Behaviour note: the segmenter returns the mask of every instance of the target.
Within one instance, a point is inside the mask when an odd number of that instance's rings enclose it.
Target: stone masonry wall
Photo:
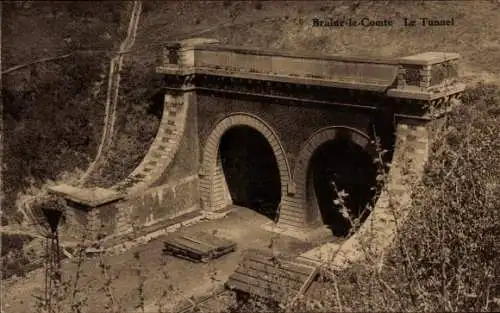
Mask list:
[[[64,232],[67,240],[76,240],[82,236],[87,226],[89,239],[94,240],[106,237],[111,237],[131,231],[133,224],[139,228],[147,227],[166,220],[172,219],[184,214],[198,210],[200,206],[198,170],[199,166],[199,149],[198,144],[196,96],[192,93],[187,96],[188,102],[183,105],[189,105],[187,117],[183,122],[186,126],[178,149],[172,161],[165,172],[145,191],[130,199],[93,208],[89,208],[88,212],[75,208],[67,210],[65,218]]]
[[[168,168],[150,188],[142,194],[127,201],[117,204],[116,228],[113,233],[121,233],[130,231],[133,223],[137,225],[146,227],[165,220],[171,219],[186,213],[192,212],[200,208],[199,183],[198,175],[199,161],[199,152],[197,128],[197,114],[196,97],[193,92],[188,95],[189,106],[183,135],[180,145],[172,161]]]
[[[196,96],[193,92],[189,96],[189,102],[190,102],[185,122],[186,126],[178,149],[171,163],[168,168],[152,186],[153,187],[157,187],[166,184],[174,184],[179,180],[193,175],[197,175],[199,167],[199,156],[200,152],[197,128],[198,128],[198,124]]]
[[[87,224],[88,212],[85,210],[73,208],[68,208],[63,214],[60,225],[59,230],[59,234],[62,241],[76,241],[80,239],[84,233]]]
[[[207,136],[215,126],[216,122],[229,113],[244,112],[255,114],[274,128],[280,138],[281,142],[285,149],[290,168],[293,168],[296,157],[301,146],[314,132],[324,127],[338,125],[344,125],[359,129],[365,133],[369,133],[370,116],[363,112],[355,113],[336,107],[315,106],[303,103],[297,104],[284,103],[274,100],[256,100],[244,99],[240,96],[236,98],[212,95],[208,93],[198,93],[197,99],[199,120],[198,125],[201,149],[205,146]]]
[[[165,220],[172,219],[179,216],[199,209],[198,184],[198,176],[188,176],[179,180],[174,184],[168,184],[153,188],[137,198],[117,204],[118,212],[116,218],[117,222],[116,226],[115,233],[125,233],[131,231],[133,224],[146,227]]]

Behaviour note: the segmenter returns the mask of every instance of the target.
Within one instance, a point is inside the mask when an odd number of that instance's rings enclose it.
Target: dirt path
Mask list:
[[[142,1],[134,1],[129,23],[127,35],[123,42],[121,43],[119,53],[111,59],[108,78],[108,86],[105,109],[105,117],[103,130],[100,143],[98,147],[97,153],[93,161],[89,166],[78,182],[79,186],[83,186],[87,179],[96,168],[104,161],[102,157],[110,147],[112,143],[114,130],[114,126],[116,119],[116,111],[118,99],[118,94],[120,86],[120,74],[123,64],[124,56],[123,51],[130,50],[134,44],[135,40],[142,8]]]

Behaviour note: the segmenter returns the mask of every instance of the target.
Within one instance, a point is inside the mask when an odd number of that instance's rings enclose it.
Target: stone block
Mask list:
[[[191,207],[197,204],[197,199],[199,199],[198,184],[198,180],[192,180],[179,185],[175,185],[175,205],[181,210]]]
[[[116,229],[117,224],[118,208],[114,205],[109,205],[104,207],[98,208],[98,218],[100,223],[99,227],[101,231],[107,234],[112,234]]]
[[[175,210],[175,198],[174,193],[171,187],[157,189],[156,194],[158,198],[157,205],[153,206],[152,209],[153,219],[160,219],[164,217],[172,214]]]

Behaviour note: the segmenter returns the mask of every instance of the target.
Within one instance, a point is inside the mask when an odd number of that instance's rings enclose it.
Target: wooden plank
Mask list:
[[[220,251],[225,250],[229,250],[234,251],[236,248],[236,243],[232,243],[234,244],[227,244],[223,246],[221,245],[216,248],[217,251],[222,250]]]
[[[194,298],[188,299],[183,301],[175,307],[174,312],[177,313],[185,313],[193,311],[196,307],[200,308],[200,306],[209,301],[214,299],[215,297],[223,295],[228,292],[224,287],[225,286],[219,286],[212,292],[211,293]]]
[[[175,238],[175,242],[181,244],[194,250],[200,251],[203,254],[209,253],[212,247],[205,244],[200,244],[187,239],[181,236],[182,237],[179,237]]]
[[[253,250],[249,250],[245,255],[244,259],[239,265],[235,272],[231,274],[226,284],[230,288],[249,293],[261,297],[278,299],[290,293],[293,297],[292,302],[297,300],[299,295],[304,294],[317,276],[318,272],[317,267],[304,264],[284,260],[278,264],[274,262],[269,258],[273,255],[267,251]]]
[[[166,253],[171,255],[185,259],[192,261],[194,260],[196,261],[200,261],[202,260],[202,256],[200,254],[192,252],[192,251],[184,249],[180,249],[172,246],[170,246],[164,250]]]
[[[181,237],[190,241],[204,245],[210,246],[212,249],[213,247],[214,246],[209,243],[205,241],[201,241],[197,239],[190,237],[186,235],[184,235]]]
[[[201,253],[202,252],[191,245],[181,242],[176,238],[171,238],[165,242],[165,246],[166,248],[170,247],[174,247],[179,249],[183,249],[197,253]]]
[[[216,248],[215,246],[209,243],[192,238],[184,235],[180,238],[185,239],[192,242],[200,245],[206,247],[208,251],[212,250]]]
[[[260,288],[248,285],[248,284],[234,280],[229,282],[227,282],[226,285],[229,289],[245,292],[249,294],[257,295],[257,296],[265,298],[270,298],[271,296],[267,291]]]
[[[167,249],[168,247],[168,246],[186,250],[198,254],[202,254],[205,252],[201,250],[200,250],[195,247],[194,247],[188,243],[184,242],[182,242],[177,238],[175,238],[165,243]]]
[[[231,247],[218,249],[213,252],[214,256],[221,256],[229,253],[235,251],[235,246],[233,246]]]
[[[258,278],[248,276],[238,273],[234,273],[230,275],[229,281],[234,281],[234,280],[245,283],[252,286],[261,288],[265,290],[267,290],[268,293],[273,294],[273,293],[278,295],[282,293],[286,290],[277,282],[265,281]],[[299,290],[295,290],[296,293]]]
[[[220,237],[216,235],[208,234],[204,232],[203,232],[196,233],[195,237],[202,241],[210,244],[218,249],[219,248],[225,248],[233,246],[237,245],[236,244],[236,243],[227,239]]]
[[[201,255],[203,252],[189,245],[186,245],[176,240],[175,242],[171,241],[172,242],[165,243],[165,248],[168,249],[175,249],[193,253]]]
[[[318,269],[316,268],[314,268],[314,269],[309,276],[300,289],[297,294],[292,301],[291,304],[295,303],[300,295],[305,293],[316,277],[318,273]]]
[[[258,271],[262,273],[269,273],[269,274],[281,277],[301,283],[302,283],[307,279],[307,275],[300,274],[293,272],[288,271],[267,265],[249,260],[245,260],[241,266],[242,270],[254,270]]]
[[[267,256],[265,255],[259,255],[261,251],[257,252],[252,252],[254,251],[247,253],[247,258],[255,262],[273,266],[300,274],[309,275],[312,269],[313,268],[308,266],[289,263],[285,261],[281,261],[279,265],[276,265],[273,261],[269,260]]]
[[[165,243],[165,252],[172,255],[183,258],[193,261],[197,261],[206,262],[207,260],[210,256],[208,253],[204,253],[195,249],[191,247],[187,247],[183,245],[179,244]]]
[[[303,284],[303,281],[298,281],[287,279],[286,277],[282,277],[275,275],[270,275],[266,273],[252,269],[248,269],[238,268],[235,272],[235,274],[243,275],[248,277],[257,279],[265,283],[275,283],[279,285],[284,289],[288,288],[294,290],[298,292]]]
[[[247,257],[253,256],[262,257],[266,257],[270,258],[273,256],[272,252],[266,250],[248,249],[247,251],[246,249],[244,256]]]
[[[165,247],[168,252],[172,252],[177,256],[183,256],[199,261],[206,262],[213,258],[226,254],[235,250],[237,244],[231,241],[222,239],[204,232],[200,232],[191,235],[183,234],[169,238],[165,242]],[[225,244],[224,246],[220,244]]]
[[[275,293],[277,292],[272,292],[271,290],[257,286],[251,285],[241,281],[234,279],[227,281],[226,285],[229,289],[238,290],[236,291],[241,291],[261,297],[266,298],[275,298],[280,296]]]
[[[307,278],[308,274],[301,273],[290,271],[285,268],[281,267],[277,265],[271,265],[267,263],[264,263],[250,259],[245,259],[241,265],[242,267],[249,268],[272,274],[281,275],[293,280],[302,282]]]
[[[215,245],[214,242],[214,236],[203,232],[197,232],[199,233],[192,234],[188,236],[188,235],[183,236],[186,238],[187,238],[201,242],[202,242],[209,245],[213,248],[217,247],[216,243]]]
[[[185,236],[184,237],[204,243],[212,247],[212,252],[218,254],[223,253],[227,253],[235,250],[236,246],[235,242],[222,238],[203,232],[199,232],[189,237]],[[196,239],[192,238],[196,236]]]

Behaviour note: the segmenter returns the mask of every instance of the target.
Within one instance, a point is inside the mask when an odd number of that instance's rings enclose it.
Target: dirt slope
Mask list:
[[[395,56],[411,54],[430,50],[459,52],[463,56],[467,74],[487,73],[496,74],[500,73],[500,66],[494,66],[500,60],[500,3],[496,1],[339,1],[327,3],[320,1],[301,2],[297,1],[232,3],[198,1],[200,2],[158,3],[147,13],[139,42],[150,45],[166,41],[179,31],[188,28],[208,29],[220,24],[232,23],[237,25],[222,27],[202,34],[205,36],[212,36],[225,43],[299,51],[315,52],[327,54],[346,54],[380,56]],[[312,26],[312,18],[344,18],[361,19],[366,17],[372,20],[387,19],[394,21],[393,27],[348,27],[338,28]],[[432,19],[445,19],[454,18],[454,26],[442,27],[404,27],[404,17],[411,19],[417,19],[425,17]]]

